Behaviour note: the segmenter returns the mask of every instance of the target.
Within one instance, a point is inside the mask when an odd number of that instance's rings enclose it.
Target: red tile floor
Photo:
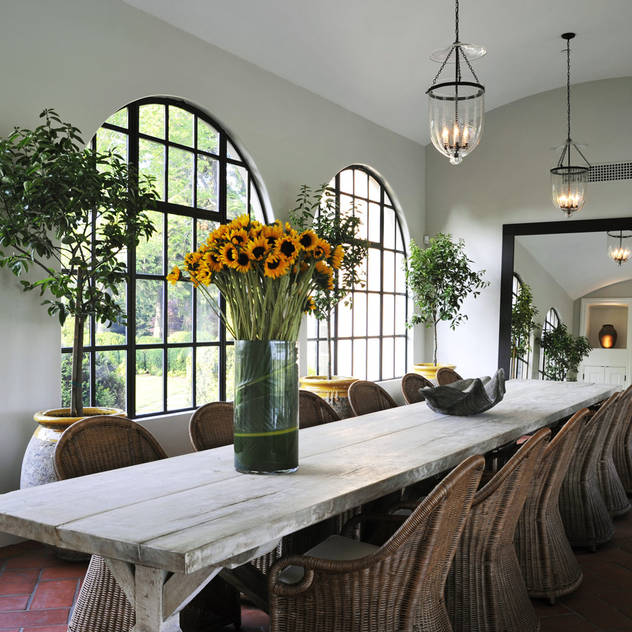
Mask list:
[[[64,562],[56,558],[50,550],[34,542],[25,542],[0,549],[0,632],[65,632],[71,609],[76,599],[86,567],[83,563]],[[533,601],[542,621],[542,632],[602,632],[621,631],[632,632],[632,514],[616,521],[617,532],[613,542],[599,549],[596,553],[578,552],[578,557],[584,572],[584,581],[579,590],[552,606],[542,601]],[[266,632],[268,617],[260,611],[244,608],[242,612],[243,619],[242,632]]]

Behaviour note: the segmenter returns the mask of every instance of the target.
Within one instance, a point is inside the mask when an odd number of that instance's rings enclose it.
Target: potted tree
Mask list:
[[[511,341],[511,377],[515,378],[517,375],[518,358],[526,356],[531,350],[531,335],[537,324],[534,319],[538,312],[534,304],[531,288],[526,283],[522,282],[519,286],[518,292],[512,306]]]
[[[413,295],[415,311],[408,325],[423,324],[427,327],[434,327],[433,363],[416,363],[414,369],[429,379],[434,379],[438,369],[442,366],[456,367],[450,364],[437,364],[437,327],[440,322],[447,321],[453,330],[469,317],[461,311],[465,298],[470,295],[477,297],[482,289],[490,284],[484,280],[484,270],[476,272],[471,269],[471,262],[464,250],[465,245],[463,239],[455,240],[448,234],[439,233],[431,239],[428,247],[422,250],[411,239],[409,256],[406,263],[406,281]]]
[[[561,381],[576,381],[576,374],[582,359],[588,355],[592,348],[588,339],[583,336],[574,336],[569,332],[565,324],[561,323],[553,329],[543,332],[540,342],[541,346],[545,353],[544,373],[546,378]]]
[[[6,268],[18,277],[23,291],[39,291],[49,315],[57,317],[62,326],[68,317],[74,321],[70,407],[52,409],[35,414],[38,425],[25,454],[22,471],[22,486],[29,486],[55,480],[51,456],[59,435],[67,426],[85,415],[122,413],[115,409],[84,408],[82,399],[84,328],[90,317],[104,324],[125,323],[125,312],[117,298],[127,279],[126,250],[153,234],[154,228],[145,210],[153,207],[156,197],[152,182],[139,176],[122,158],[110,152],[102,153],[86,147],[77,128],[62,121],[54,110],[44,110],[40,116],[42,124],[32,130],[17,128],[0,142],[0,267]]]
[[[327,342],[328,356],[327,375],[304,376],[300,379],[301,387],[316,393],[328,401],[342,418],[351,417],[352,413],[347,396],[348,387],[357,379],[349,376],[339,376],[333,375],[331,324],[333,308],[342,301],[346,306],[351,307],[353,298],[352,291],[354,287],[364,287],[365,281],[358,270],[367,253],[368,242],[357,237],[361,220],[351,209],[343,211],[333,191],[324,184],[314,190],[304,184],[300,190],[295,208],[290,213],[291,221],[297,228],[302,230],[313,229],[316,235],[344,253],[340,266],[333,274],[331,289],[317,289],[312,295],[314,303],[312,314],[319,320],[327,322]]]

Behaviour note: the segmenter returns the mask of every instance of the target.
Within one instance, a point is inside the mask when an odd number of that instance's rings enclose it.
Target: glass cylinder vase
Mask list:
[[[259,341],[241,340],[235,342],[234,455],[235,469],[240,472],[265,474],[294,472],[298,467],[298,352],[296,342],[282,341]]]

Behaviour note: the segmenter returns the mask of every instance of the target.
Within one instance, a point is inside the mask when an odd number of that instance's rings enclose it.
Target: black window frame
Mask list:
[[[219,381],[219,399],[223,401],[227,396],[227,349],[233,345],[221,320],[219,324],[219,337],[217,341],[197,341],[197,290],[192,286],[191,303],[191,341],[179,343],[168,342],[169,323],[168,306],[170,286],[165,277],[171,262],[168,261],[168,216],[173,215],[192,219],[192,243],[198,247],[197,219],[223,223],[230,221],[227,217],[227,165],[234,165],[246,170],[248,177],[246,188],[248,213],[252,212],[252,196],[256,194],[263,221],[268,222],[272,220],[261,186],[249,161],[237,147],[234,140],[222,125],[206,113],[183,99],[164,97],[146,97],[123,106],[117,112],[127,108],[127,128],[105,121],[100,128],[127,135],[127,160],[132,165],[139,165],[139,148],[141,139],[165,145],[164,172],[164,200],[158,200],[155,210],[162,213],[163,248],[163,274],[138,273],[136,269],[136,249],[130,249],[127,254],[129,276],[125,294],[127,309],[126,344],[114,345],[96,345],[97,326],[92,316],[88,323],[89,340],[84,349],[84,359],[87,355],[90,387],[90,406],[96,407],[96,353],[111,351],[124,351],[126,355],[126,411],[128,416],[134,419],[175,414],[195,409],[206,402],[197,402],[197,350],[201,348],[218,347]],[[197,201],[197,163],[199,155],[218,160],[219,169],[217,211],[169,202],[169,151],[171,147],[193,153],[193,200]],[[138,280],[162,281],[162,342],[139,344],[136,339],[136,284]],[[138,414],[136,404],[136,366],[137,350],[162,350],[162,409]],[[168,351],[176,348],[191,348],[192,362],[191,406],[172,408],[168,407]],[[169,140],[169,105],[193,114],[193,147]],[[165,106],[164,139],[139,132],[140,106],[153,104]],[[198,118],[215,129],[220,137],[218,154],[198,148]],[[61,347],[62,356],[72,352],[72,347]],[[91,142],[96,147],[96,133]],[[220,299],[222,309],[225,309],[224,299]],[[134,187],[139,183],[132,181],[129,186]]]
[[[557,310],[552,306],[546,313],[541,332],[542,336],[546,331],[551,331],[561,324],[561,319]],[[540,379],[545,380],[549,379],[545,372],[546,354],[545,350],[540,346],[540,353],[538,373]]]

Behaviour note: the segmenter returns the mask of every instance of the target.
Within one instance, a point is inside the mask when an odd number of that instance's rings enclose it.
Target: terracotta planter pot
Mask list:
[[[456,368],[456,365],[438,363],[440,364],[428,363],[416,363],[413,367],[414,372],[421,374],[424,377],[430,380],[436,380],[436,376],[438,369],[444,367],[454,369]]]
[[[351,384],[359,379],[351,377],[333,376],[331,380],[321,374],[314,376],[307,376],[300,378],[300,388],[310,391],[318,395],[327,401],[332,407],[341,419],[349,418],[354,416],[348,400],[348,389]]]
[[[83,417],[70,417],[68,408],[49,409],[35,413],[34,419],[38,424],[25,451],[22,464],[20,486],[22,488],[46,484],[58,480],[54,468],[54,452],[59,439],[64,430],[78,420],[89,416],[104,415],[124,416],[124,411],[113,408],[97,408],[85,407]]]

